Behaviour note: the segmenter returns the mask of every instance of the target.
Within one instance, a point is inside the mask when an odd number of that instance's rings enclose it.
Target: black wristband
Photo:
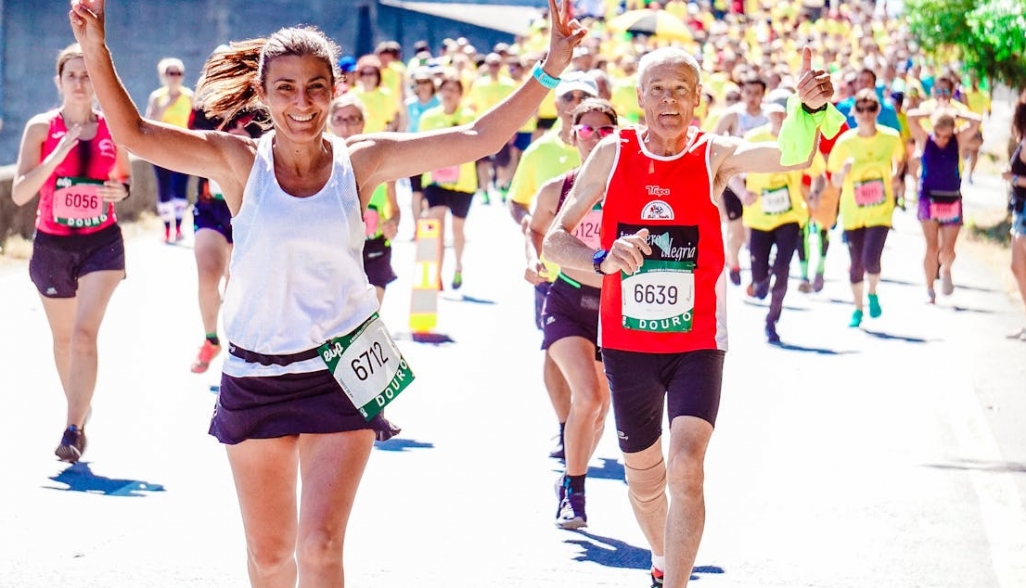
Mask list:
[[[130,183],[126,182],[121,182],[124,187],[126,191],[126,195],[124,199],[122,200],[127,200],[131,195],[131,188]]]
[[[804,111],[810,114],[813,114],[824,111],[827,107],[827,103],[825,103],[820,107],[816,109],[810,109],[803,101],[802,106]]]

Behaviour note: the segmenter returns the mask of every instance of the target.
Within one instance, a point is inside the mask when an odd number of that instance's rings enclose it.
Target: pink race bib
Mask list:
[[[936,221],[944,223],[958,221],[961,217],[961,201],[957,200],[953,202],[940,202],[930,201],[930,219]]]
[[[459,166],[451,166],[432,171],[431,174],[433,182],[437,184],[454,184],[458,181],[459,175]]]
[[[54,221],[58,224],[76,228],[98,226],[108,219],[106,203],[99,194],[99,188],[103,185],[103,181],[84,178],[58,177],[56,184],[56,188],[53,198],[53,213]]]
[[[588,212],[572,234],[589,247],[596,249],[600,249],[600,232],[602,216],[602,211],[594,209]]]
[[[375,208],[369,208],[364,212],[365,232],[366,239],[371,239],[378,236],[380,220],[380,214]]]
[[[870,180],[863,182],[855,182],[854,189],[855,201],[858,206],[863,207],[877,206],[885,201],[886,195],[883,180]]]

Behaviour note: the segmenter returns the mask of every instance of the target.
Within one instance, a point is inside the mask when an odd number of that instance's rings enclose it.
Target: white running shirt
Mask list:
[[[376,295],[363,270],[364,223],[353,170],[344,140],[324,135],[331,142],[334,162],[329,179],[318,193],[301,199],[287,194],[279,185],[275,176],[272,146],[274,131],[260,137],[258,152],[244,192],[242,207],[232,221],[234,244],[230,265],[231,277],[224,299],[224,325],[228,341],[248,350],[269,355],[290,354],[316,348],[331,338],[351,332],[379,308]],[[263,376],[310,372],[327,369],[320,357],[286,366],[252,364],[228,354],[222,371],[232,377]]]

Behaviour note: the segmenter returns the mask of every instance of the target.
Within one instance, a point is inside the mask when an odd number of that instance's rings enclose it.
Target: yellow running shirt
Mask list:
[[[896,166],[904,158],[905,146],[897,131],[878,125],[876,134],[871,137],[860,137],[856,129],[849,129],[838,138],[829,157],[827,168],[831,173],[838,173],[849,159],[854,160],[851,169],[844,179],[840,200],[840,211],[845,231],[874,226],[890,226],[895,203],[892,182]]]
[[[802,177],[806,174],[814,177],[822,174],[826,166],[822,156],[817,150],[809,169],[774,173],[749,173],[746,177],[746,188],[759,196],[753,204],[744,206],[742,219],[744,226],[761,231],[771,231],[785,224],[796,223],[803,227],[807,222],[809,217],[808,207],[802,193]],[[744,139],[753,142],[772,142],[778,139],[769,132],[769,127],[760,127],[746,134]]]

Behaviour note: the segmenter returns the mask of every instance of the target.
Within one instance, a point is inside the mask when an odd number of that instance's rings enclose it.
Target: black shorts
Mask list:
[[[79,277],[97,271],[125,271],[125,251],[120,227],[115,224],[98,232],[84,235],[60,236],[37,232],[34,239],[32,255],[29,266],[30,276],[41,296],[48,298],[74,298],[77,294]]]
[[[537,128],[541,130],[547,130],[552,129],[558,117],[538,117],[537,122]]]
[[[543,318],[543,313],[545,301],[552,283],[546,281],[534,286],[534,312],[535,324],[539,330],[544,330]]]
[[[546,350],[558,340],[570,337],[582,337],[596,346],[596,360],[601,360],[597,342],[598,334],[599,306],[601,289],[581,284],[575,285],[568,282],[561,275],[552,285],[545,300],[542,316],[544,337],[541,349]]]
[[[374,286],[384,288],[397,278],[391,266],[391,259],[392,249],[383,235],[376,238],[365,240],[363,255],[364,268],[369,282]]]
[[[229,244],[233,244],[233,237],[231,224],[232,216],[227,204],[224,200],[208,198],[201,198],[196,201],[193,209],[194,233],[202,229],[213,230],[223,235]]]
[[[469,193],[447,189],[434,184],[430,184],[424,188],[424,196],[428,202],[429,207],[444,206],[450,209],[454,217],[464,219],[467,217],[473,198],[473,193]]]
[[[602,349],[605,372],[609,383],[620,449],[625,453],[636,453],[651,447],[662,435],[664,396],[670,423],[678,416],[698,417],[715,426],[720,399],[725,352],[721,350],[702,350],[680,353],[645,353]]]
[[[729,188],[725,188],[722,195],[725,209],[729,220],[736,220],[741,218],[743,214],[743,206],[739,197]]]
[[[423,192],[423,187],[422,183],[423,175],[419,174],[409,178],[410,183],[412,192]]]

